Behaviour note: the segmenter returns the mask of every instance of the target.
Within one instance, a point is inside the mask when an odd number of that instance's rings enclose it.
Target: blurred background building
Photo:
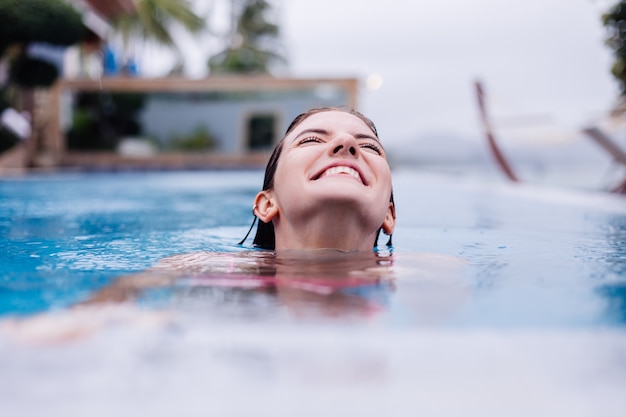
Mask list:
[[[31,17],[37,14],[41,24],[55,15],[50,12],[57,10],[57,20],[71,19],[75,26],[73,37],[57,42],[46,33],[24,34],[21,38],[6,33],[8,48],[12,48],[5,61],[14,67],[15,56],[23,56],[42,64],[51,71],[46,80],[36,79],[44,73],[34,68],[32,83],[22,83],[14,77],[7,78],[7,108],[17,108],[32,127],[32,133],[19,138],[8,128],[4,157],[5,166],[47,168],[67,167],[94,168],[136,167],[185,168],[225,166],[240,167],[261,166],[291,120],[298,114],[312,107],[346,105],[357,108],[358,81],[352,77],[300,79],[284,76],[287,63],[273,6],[265,0],[231,0],[228,9],[223,10],[231,24],[219,35],[208,26],[209,17],[194,10],[194,3],[187,1],[176,2],[156,0],[73,0],[69,4],[60,0],[28,0],[4,17],[24,21],[23,28],[33,24]],[[219,47],[207,59],[205,76],[193,79],[185,73],[185,55],[179,39],[182,32],[188,37],[211,33],[219,40]],[[157,77],[144,75],[141,66],[170,64],[171,68]],[[6,10],[13,2],[4,0]]]

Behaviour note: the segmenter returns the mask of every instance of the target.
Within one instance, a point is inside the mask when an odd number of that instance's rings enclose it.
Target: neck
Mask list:
[[[278,218],[274,222],[276,241],[276,250],[293,249],[297,250],[320,249],[334,249],[342,251],[358,251],[371,252],[374,246],[377,229],[372,230],[372,226],[363,223],[362,219],[352,209],[344,208],[337,210],[326,210],[322,213],[317,213],[306,216],[306,220],[296,221],[292,219]]]

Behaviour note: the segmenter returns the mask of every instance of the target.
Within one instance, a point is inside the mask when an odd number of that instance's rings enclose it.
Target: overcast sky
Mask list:
[[[383,135],[396,140],[432,134],[452,134],[467,138],[480,135],[472,81],[480,77],[486,87],[494,119],[505,121],[521,116],[562,128],[577,128],[605,114],[615,102],[619,88],[610,73],[611,51],[603,44],[606,33],[601,23],[601,15],[613,2],[602,0],[397,0],[374,1],[354,0],[284,0],[279,2],[284,38],[288,52],[291,73],[296,76],[356,76],[363,80],[373,73],[381,75],[384,84],[377,90],[361,89],[361,109],[374,119]]]

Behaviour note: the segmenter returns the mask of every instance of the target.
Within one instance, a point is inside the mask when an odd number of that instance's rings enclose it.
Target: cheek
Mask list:
[[[300,183],[306,180],[307,173],[310,166],[318,157],[312,150],[291,150],[281,157],[278,163],[274,180],[275,187],[279,184]]]
[[[296,158],[290,157],[280,161],[277,167],[274,180],[274,191],[278,199],[282,202],[292,200],[297,195],[302,188],[300,184],[302,176],[301,166]]]
[[[386,189],[390,196],[392,185],[390,168],[386,160],[382,160],[373,165],[374,170],[378,173],[377,178],[381,185],[381,189]]]
[[[388,164],[385,162],[383,166],[380,167],[380,174],[379,179],[381,184],[379,198],[380,198],[381,206],[384,206],[384,212],[386,213],[391,197],[393,187],[391,173]]]

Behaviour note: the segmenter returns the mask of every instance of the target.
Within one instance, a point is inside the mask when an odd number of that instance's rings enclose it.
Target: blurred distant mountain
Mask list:
[[[513,137],[502,136],[499,140],[500,147],[512,168],[522,182],[570,187],[595,190],[607,190],[622,182],[626,173],[626,169],[614,162],[608,154],[595,143],[581,133],[575,132],[568,135],[528,135],[526,141],[524,135]],[[385,146],[392,168],[410,168],[467,178],[494,179],[506,179],[490,152],[486,139],[478,137],[465,137],[457,135],[441,133],[433,133],[386,142]],[[613,139],[626,150],[626,143],[614,134]]]
[[[391,164],[397,166],[414,166],[436,164],[458,164],[469,165],[494,164],[486,139],[478,137],[464,137],[457,135],[444,133],[419,134],[412,138],[405,138],[384,144]],[[599,146],[582,134],[575,134],[566,140],[550,140],[540,141],[536,136],[526,141],[516,138],[515,142],[507,141],[506,137],[499,138],[499,143],[502,151],[513,166],[520,164],[538,166],[569,164],[576,165],[611,165],[611,158]]]
[[[444,133],[422,134],[412,138],[405,138],[399,139],[393,142],[385,143],[385,146],[391,165],[414,165],[418,164],[485,163],[489,162],[488,156],[482,143],[475,139],[471,138],[466,138]]]

